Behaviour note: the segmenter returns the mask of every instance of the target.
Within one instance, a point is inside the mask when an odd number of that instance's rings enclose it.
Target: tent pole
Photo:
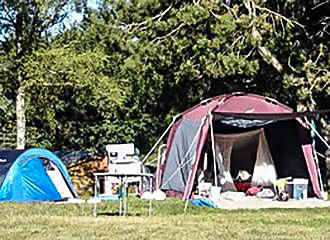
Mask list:
[[[209,116],[210,126],[211,134],[212,150],[214,162],[214,172],[215,186],[218,186],[217,172],[216,169],[217,167],[216,162],[215,145],[214,137],[213,124],[213,116],[210,110],[209,112]]]
[[[156,174],[156,190],[160,189],[159,188],[159,175],[161,162],[162,156],[161,152],[162,148],[166,147],[166,144],[162,144],[158,149],[157,167]]]
[[[319,138],[327,147],[330,151],[330,146],[326,141],[318,132],[314,127],[307,119],[305,116],[305,120],[309,126],[310,126],[312,130]]]
[[[314,158],[317,165],[317,170],[320,184],[322,197],[324,200],[324,191],[322,179],[320,170],[319,163],[315,148],[315,144],[313,140],[313,147],[314,145],[313,152]],[[305,120],[307,123],[320,139],[324,142],[329,149],[330,149],[329,145],[323,139],[314,127],[308,120],[306,116],[305,119]]]
[[[326,158],[326,156],[316,151],[316,154],[319,156],[323,158]]]
[[[178,117],[179,116],[182,114],[177,114],[179,115],[174,116],[172,122],[170,124],[158,140],[152,148],[144,158],[142,161],[142,163],[144,163],[152,153],[164,137],[170,129],[175,122]]]
[[[186,213],[188,205],[189,199],[190,198],[187,198],[185,204],[184,213]]]

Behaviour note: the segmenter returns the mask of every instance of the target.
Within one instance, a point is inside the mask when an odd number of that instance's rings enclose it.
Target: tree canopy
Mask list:
[[[45,146],[55,150],[66,149],[78,149],[102,150],[107,143],[133,142],[145,153],[166,128],[173,116],[206,98],[225,93],[239,91],[259,93],[282,101],[297,110],[308,109],[329,108],[330,78],[329,28],[330,24],[329,1],[308,0],[282,1],[251,0],[237,1],[208,0],[204,1],[124,0],[98,0],[92,4],[88,1],[35,1],[26,1],[27,9],[21,12],[26,13],[31,24],[25,24],[26,34],[33,33],[24,44],[28,46],[28,53],[24,55],[24,61],[19,60],[19,67],[24,73],[25,100],[27,139],[27,146]],[[12,87],[18,78],[13,76],[12,66],[17,68],[17,52],[12,46],[17,46],[17,38],[7,28],[8,12],[5,7],[12,6],[8,3],[21,1],[2,1],[0,12],[2,41],[0,47],[1,111],[5,112],[0,121],[2,128],[14,130],[16,89]],[[68,28],[50,29],[47,14],[52,13],[58,8],[62,9],[55,24],[64,24],[67,11],[78,11],[83,19]],[[41,28],[34,28],[33,22],[43,11]]]

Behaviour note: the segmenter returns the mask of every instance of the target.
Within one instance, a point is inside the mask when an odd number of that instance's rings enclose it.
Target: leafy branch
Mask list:
[[[145,20],[141,22],[135,23],[125,24],[127,23],[121,22],[119,23],[125,26],[123,27],[128,30],[132,29],[133,28],[138,27],[138,28],[147,24],[148,22],[158,20],[156,21],[160,21],[163,17],[165,15],[171,10],[172,6],[172,4],[162,12],[158,14],[150,19]]]

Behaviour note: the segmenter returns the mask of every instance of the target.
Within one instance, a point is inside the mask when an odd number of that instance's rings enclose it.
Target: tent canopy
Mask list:
[[[233,93],[208,99],[182,113],[180,118],[173,124],[167,142],[167,151],[164,160],[157,171],[161,189],[178,194],[185,198],[189,197],[203,168],[208,168],[213,174],[214,184],[218,183],[223,186],[226,179],[232,182],[232,177],[237,171],[241,162],[241,167],[250,166],[250,172],[255,175],[255,179],[261,180],[265,183],[272,181],[276,178],[289,176],[309,178],[312,193],[320,198],[320,183],[318,179],[318,170],[314,160],[314,151],[308,126],[303,122],[302,117],[309,116],[320,112],[296,113],[289,107],[269,98],[253,94]],[[269,172],[270,179],[261,179],[265,176],[264,172]],[[213,163],[212,167],[206,165]],[[249,156],[245,160],[243,156]],[[244,161],[250,163],[244,165]]]

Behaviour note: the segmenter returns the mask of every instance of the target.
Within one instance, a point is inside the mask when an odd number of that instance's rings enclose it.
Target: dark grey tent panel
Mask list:
[[[267,140],[274,162],[275,167],[279,178],[288,177],[309,179],[311,181],[304,155],[298,138],[297,131],[298,126],[297,121],[292,120],[290,121],[283,121],[272,124],[265,126],[265,133]],[[308,192],[310,197],[315,196],[313,189],[310,183]]]
[[[316,115],[321,114],[330,113],[330,109],[322,109],[324,110],[320,110],[311,112],[302,112],[280,113],[244,113],[222,112],[213,112],[216,121],[217,120],[221,119],[223,120],[228,119],[226,120],[235,119],[255,120],[270,121],[281,121],[290,120],[298,118],[308,117],[312,117]]]
[[[93,154],[92,152],[82,151],[64,151],[66,152],[60,151],[58,151],[54,153],[61,159],[63,163],[67,166],[71,164],[73,164],[83,159],[86,159],[93,156]]]
[[[178,129],[177,128],[176,136],[172,144],[171,152],[170,150],[169,155],[168,161],[165,167],[163,174],[162,183],[163,181],[162,190],[170,189],[179,192],[183,192],[185,188],[189,172],[190,172],[191,164],[196,147],[196,141],[193,143],[194,138],[198,131],[202,121],[192,121],[188,119],[184,119]],[[192,150],[188,152],[189,148]]]
[[[300,178],[308,178],[309,174],[308,175],[307,167],[297,134],[297,121],[284,121],[272,124],[265,127],[265,132],[267,140],[272,156],[274,160],[275,166],[279,177],[286,177],[290,176]]]
[[[262,127],[268,124],[280,121],[286,121],[298,118],[307,117],[311,117],[320,114],[329,113],[330,110],[318,110],[320,111],[308,112],[299,112],[285,113],[273,113],[275,114],[269,113],[265,114],[257,113],[234,113],[228,112],[214,113],[214,121],[220,121],[224,125],[242,128]]]
[[[1,160],[0,169],[0,188],[10,168],[15,161],[25,150],[0,150],[0,162]]]

